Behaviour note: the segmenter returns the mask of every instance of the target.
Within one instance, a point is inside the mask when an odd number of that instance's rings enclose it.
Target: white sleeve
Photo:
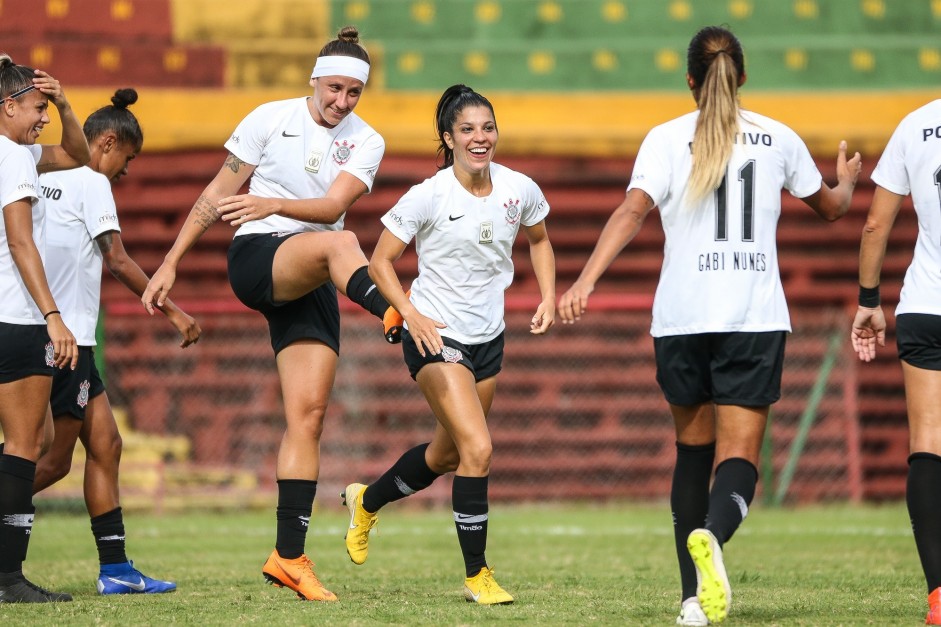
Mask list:
[[[785,178],[784,187],[794,196],[798,198],[805,198],[820,191],[823,179],[816,164],[802,139],[790,128],[785,127],[787,131],[784,157],[785,161]]]
[[[431,198],[429,181],[413,186],[413,187],[401,197],[394,207],[387,212],[381,219],[384,226],[396,237],[407,244],[411,241],[427,222],[431,211]]]
[[[270,137],[271,131],[270,123],[274,117],[265,112],[266,105],[261,105],[249,114],[241,121],[225,144],[226,149],[245,163],[256,166],[260,164],[262,156]]]
[[[651,130],[645,138],[638,152],[627,191],[637,188],[645,192],[653,201],[655,205],[660,206],[669,195],[672,172],[671,161],[663,150],[669,145],[668,138],[663,137],[659,127]]]
[[[103,176],[88,177],[86,184],[83,205],[83,217],[89,236],[93,239],[104,233],[112,231],[120,232],[120,228],[110,182]]]
[[[347,172],[355,176],[363,182],[367,187],[371,191],[377,171],[384,154],[385,146],[384,139],[377,133],[372,133],[358,149],[350,160],[341,167],[341,171]]]
[[[3,174],[0,178],[0,209],[14,202],[25,199],[39,199],[38,182],[38,175],[35,164],[28,156],[27,151],[13,150],[5,155],[0,162],[0,170]]]
[[[544,220],[548,214],[550,209],[547,200],[538,185],[531,179],[525,178],[524,194],[522,200],[522,215],[521,224],[525,226],[532,226]]]
[[[905,125],[905,120],[902,121],[893,133],[871,176],[872,181],[881,187],[893,193],[904,196],[908,195],[911,191],[909,176],[905,162],[906,148],[904,138],[908,134],[902,130]]]

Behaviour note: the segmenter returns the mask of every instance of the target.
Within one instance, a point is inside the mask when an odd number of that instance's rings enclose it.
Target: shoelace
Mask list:
[[[305,554],[304,559],[304,573],[309,575],[310,577],[317,586],[321,588],[324,588],[323,584],[320,581],[313,570],[315,565]]]
[[[24,578],[21,582],[23,584],[37,592],[43,595],[51,598],[61,596],[57,593],[54,593],[41,587],[41,586],[35,584],[27,579]]]

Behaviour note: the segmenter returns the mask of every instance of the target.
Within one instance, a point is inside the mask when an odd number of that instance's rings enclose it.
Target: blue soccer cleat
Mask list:
[[[144,575],[133,566],[133,561],[122,563],[101,565],[99,577],[97,581],[97,590],[101,595],[120,594],[150,594],[171,592],[177,589],[175,582],[156,580]]]

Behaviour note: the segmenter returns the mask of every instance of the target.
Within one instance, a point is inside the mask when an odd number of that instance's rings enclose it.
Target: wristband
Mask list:
[[[52,310],[43,315],[43,320],[47,320],[48,317],[53,314],[60,314],[61,316],[61,312],[58,310]]]
[[[858,304],[863,307],[870,308],[875,308],[880,306],[880,299],[879,286],[867,288],[860,285],[859,289]]]

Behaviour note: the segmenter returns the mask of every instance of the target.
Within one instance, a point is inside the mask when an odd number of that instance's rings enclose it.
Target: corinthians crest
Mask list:
[[[80,384],[79,389],[79,393],[76,401],[79,407],[85,408],[88,403],[89,399],[89,393],[90,383],[87,379]]]
[[[45,345],[45,364],[50,367],[55,365],[54,354],[54,346],[51,341]]]
[[[511,199],[506,202],[503,205],[506,210],[506,220],[508,224],[513,225],[517,224],[519,222],[521,215],[521,211],[519,207],[520,201],[519,199]]]
[[[341,142],[337,141],[334,142],[336,148],[333,154],[334,161],[339,165],[345,164],[349,159],[351,155],[351,151],[355,148],[355,144],[349,144],[345,139]]]

